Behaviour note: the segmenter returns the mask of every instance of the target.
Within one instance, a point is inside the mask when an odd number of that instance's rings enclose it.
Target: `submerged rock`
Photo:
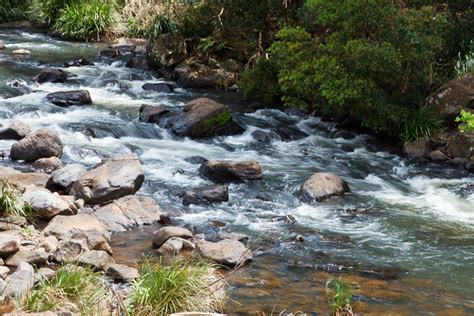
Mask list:
[[[64,71],[64,70],[52,68],[47,67],[47,68],[42,69],[39,74],[35,77],[32,79],[38,83],[44,83],[48,82],[55,83],[62,83],[66,82],[69,78],[76,76],[75,75],[69,72]]]
[[[90,94],[87,90],[73,90],[69,91],[62,91],[51,93],[46,96],[46,100],[58,106],[65,107],[77,105],[83,105],[92,104],[92,100]]]
[[[198,98],[186,104],[184,108],[184,113],[176,117],[171,124],[171,128],[176,135],[194,138],[203,138],[215,136],[231,135],[241,133],[245,130],[233,121],[233,118],[230,110],[228,107],[208,98]]]
[[[257,131],[252,132],[251,136],[252,136],[254,140],[261,143],[268,144],[275,140],[281,140],[281,138],[277,133],[273,132],[269,132],[260,130],[255,130]]]
[[[126,196],[96,210],[95,215],[107,228],[110,232],[116,232],[125,231],[131,228],[141,225],[149,225],[163,220],[166,214],[162,212],[155,200],[150,197],[140,196]]]
[[[5,139],[20,140],[22,139],[31,133],[31,131],[28,125],[24,123],[19,121],[15,121],[13,124],[6,128],[0,131],[0,139]]]
[[[340,177],[336,175],[331,173],[324,172],[322,173],[316,173],[309,178],[302,186],[301,191],[303,195],[303,199],[307,199],[311,201],[317,200],[316,201],[320,202],[330,197],[337,196],[343,196],[346,192],[350,192],[350,189],[347,183]]]
[[[143,170],[138,158],[135,154],[132,154],[124,156],[106,159],[100,164],[77,180],[73,185],[70,193],[77,198],[82,199],[87,203],[94,204],[99,204],[114,200],[125,196],[134,194],[141,186],[144,180]]]
[[[45,128],[43,128],[36,132],[30,134],[11,146],[10,156],[12,160],[23,160],[27,162],[33,162],[41,158],[48,158],[53,156],[61,158],[63,147],[62,143],[57,134],[50,130]]]
[[[213,185],[211,186],[207,186],[190,190],[184,191],[182,195],[183,197],[183,204],[187,206],[193,204],[205,204],[219,202],[224,202],[229,200],[228,187],[227,185]]]
[[[221,183],[235,181],[256,180],[261,179],[263,174],[263,170],[259,163],[255,161],[247,161],[239,162],[219,160],[212,160],[205,162],[201,165],[200,170],[201,175],[210,180]]]
[[[217,263],[231,268],[241,264],[251,259],[251,251],[242,243],[234,239],[225,239],[215,243],[202,240],[197,242],[197,248],[200,253],[203,257],[207,258]]]

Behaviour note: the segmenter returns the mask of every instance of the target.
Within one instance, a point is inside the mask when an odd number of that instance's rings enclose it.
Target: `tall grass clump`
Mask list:
[[[21,200],[20,196],[20,192],[16,190],[5,180],[0,180],[0,214],[3,216],[13,216],[30,217],[32,214],[32,210],[30,205]]]
[[[351,304],[352,296],[352,285],[340,278],[338,279],[331,279],[326,282],[326,292],[328,296],[330,304],[332,309],[333,315],[338,316],[350,316],[354,315]]]
[[[88,40],[95,39],[99,41],[101,36],[111,27],[114,22],[114,15],[115,6],[112,2],[96,0],[91,0],[87,1],[74,3],[65,6],[61,11],[59,16],[54,23],[54,30],[60,34],[64,38],[79,40]]]
[[[29,312],[60,311],[66,310],[75,313],[79,313],[82,315],[93,315],[100,311],[100,303],[104,301],[106,297],[106,288],[100,274],[91,269],[70,264],[67,264],[60,267],[50,279],[42,278],[34,289],[30,291],[21,304],[23,310]]]
[[[407,143],[423,137],[430,139],[434,137],[438,133],[442,130],[442,125],[440,121],[434,117],[427,107],[421,107],[420,109],[412,114],[405,123],[403,132],[401,133],[401,137],[404,142]]]
[[[0,23],[3,23],[16,21],[25,20],[28,18],[27,9],[30,3],[30,0],[0,0]]]
[[[30,11],[30,15],[32,20],[42,25],[47,26],[53,25],[56,20],[59,16],[61,11],[67,6],[75,3],[79,3],[82,1],[74,0],[32,0]]]
[[[219,312],[223,310],[223,306],[226,296],[223,281],[219,281],[215,275],[216,269],[215,265],[206,261],[186,261],[177,260],[168,265],[156,264],[152,264],[146,259],[140,270],[140,277],[133,283],[132,290],[132,294],[129,311],[133,315],[167,315],[178,312]]]

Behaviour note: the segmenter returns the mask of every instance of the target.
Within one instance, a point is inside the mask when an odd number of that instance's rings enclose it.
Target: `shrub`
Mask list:
[[[456,122],[460,123],[458,127],[459,130],[463,132],[474,132],[474,114],[468,111],[462,110],[461,109],[460,115],[456,118]]]
[[[140,270],[140,277],[133,283],[131,304],[130,308],[131,314],[138,315],[168,315],[172,313],[189,311],[200,312],[211,312],[222,311],[225,298],[225,293],[222,287],[222,281],[216,282],[215,272],[217,267],[205,261],[185,261],[176,260],[169,265],[153,264],[146,260]]]
[[[153,39],[163,34],[176,31],[177,29],[177,24],[174,22],[168,17],[162,14],[153,17],[151,24],[151,26],[144,33],[145,37],[149,39]]]
[[[30,2],[29,0],[0,0],[0,23],[10,22],[14,21],[25,20],[29,17],[27,13]]]
[[[50,279],[41,278],[35,288],[29,292],[21,304],[22,310],[30,312],[59,311],[67,310],[76,313],[81,313],[81,315],[91,315],[99,309],[98,305],[105,300],[106,294],[106,288],[100,273],[94,271],[89,268],[76,266],[77,265],[67,264],[60,267]]]
[[[264,104],[269,105],[279,102],[281,93],[279,85],[278,86],[277,70],[274,64],[269,60],[263,57],[257,59],[255,66],[246,70],[239,81],[239,90],[247,97],[258,101]]]
[[[401,133],[401,137],[404,142],[407,143],[423,137],[427,138],[431,138],[442,130],[442,126],[440,121],[425,107],[421,107],[418,111],[415,112],[408,118],[404,124],[403,132]]]
[[[68,5],[70,5],[81,2],[77,0],[32,0],[31,8],[30,13],[32,20],[43,25],[49,26],[54,24],[54,23],[59,16],[61,11]]]
[[[79,40],[90,40],[95,38],[98,42],[100,40],[100,36],[104,34],[109,27],[113,24],[114,20],[113,16],[114,10],[114,4],[106,1],[93,0],[83,2],[70,4],[65,6],[60,12],[60,14],[54,24],[54,28],[62,37]]]
[[[24,217],[30,217],[32,214],[32,210],[29,204],[23,202],[20,198],[20,193],[16,190],[5,180],[0,180],[0,213],[4,216],[10,216],[12,215]]]
[[[348,283],[340,278],[338,279],[331,279],[326,282],[326,291],[332,308],[333,314],[338,316],[353,315],[351,303],[352,297],[352,286]]]

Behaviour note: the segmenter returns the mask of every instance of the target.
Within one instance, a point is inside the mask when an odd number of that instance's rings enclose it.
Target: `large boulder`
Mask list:
[[[161,221],[166,215],[161,210],[159,206],[153,198],[144,196],[126,196],[96,210],[95,215],[111,232],[118,232],[127,230],[140,225],[149,225]]]
[[[46,190],[29,190],[23,194],[22,198],[25,202],[29,203],[34,211],[41,217],[45,219],[50,219],[60,214],[70,215],[75,213],[77,210],[74,204],[66,202],[67,201],[63,199],[56,193],[54,194]]]
[[[69,72],[63,71],[65,70],[50,68],[49,67],[41,70],[39,74],[35,77],[32,79],[38,83],[44,83],[48,82],[55,83],[63,83],[69,79],[70,78],[75,76],[75,75]]]
[[[67,193],[69,192],[74,182],[78,180],[86,174],[87,174],[87,169],[83,165],[79,164],[69,164],[60,169],[53,172],[46,185],[47,188],[52,191],[61,191]]]
[[[186,104],[184,108],[184,113],[176,118],[171,125],[171,129],[178,135],[193,138],[202,138],[216,136],[237,134],[241,133],[245,130],[233,121],[233,118],[230,109],[226,106],[208,98],[198,98]]]
[[[155,69],[172,67],[183,61],[186,57],[186,47],[185,40],[177,33],[168,33],[162,35],[155,39],[149,42],[146,49],[147,55],[148,64],[150,67]]]
[[[469,160],[474,157],[474,132],[468,133],[464,132],[456,131],[449,136],[446,148],[448,155],[452,158],[461,158]]]
[[[459,114],[461,109],[469,110],[474,113],[474,73],[468,73],[461,77],[450,81],[441,87],[427,99],[427,104],[433,113],[439,117],[446,125],[454,127],[456,124],[455,119]]]
[[[108,239],[110,235],[106,226],[93,215],[81,213],[80,214],[69,216],[59,215],[53,218],[45,228],[44,233],[45,236],[49,236],[51,235],[56,237],[60,240],[69,240],[75,234],[82,232],[86,233],[90,231],[96,231],[98,232]]]
[[[54,156],[61,157],[63,148],[62,143],[57,134],[47,128],[43,128],[34,133],[30,134],[11,146],[10,156],[12,160],[23,160],[27,162],[33,162],[41,158],[48,158]]]
[[[143,170],[138,158],[135,154],[132,154],[123,156],[111,158],[103,160],[102,163],[87,173],[74,183],[71,190],[71,194],[91,204],[100,204],[132,194],[139,190],[144,180]]]
[[[302,186],[301,190],[303,197],[303,199],[313,201],[315,200],[319,202],[324,200],[330,197],[337,196],[343,196],[346,192],[350,192],[350,189],[347,183],[340,177],[332,173],[324,172],[314,174],[307,180],[306,180]]]
[[[404,154],[420,158],[423,157],[427,157],[432,150],[433,149],[430,142],[427,138],[423,137],[420,138],[415,140],[408,143],[404,144],[403,149]]]
[[[263,169],[257,161],[244,161],[240,162],[219,160],[212,160],[205,162],[201,165],[200,170],[201,175],[208,179],[218,183],[222,183],[231,181],[235,181],[256,180],[261,179],[263,174]]]
[[[243,263],[246,261],[251,259],[251,251],[242,243],[234,239],[225,239],[218,242],[210,242],[202,240],[197,243],[197,248],[199,252],[203,257],[211,260],[221,265],[228,267],[234,267]]]
[[[0,131],[0,139],[5,139],[20,140],[22,139],[31,133],[29,126],[24,123],[19,121],[15,121],[13,124],[6,128]]]
[[[159,247],[163,245],[166,241],[172,238],[177,237],[185,239],[190,239],[194,236],[193,235],[189,230],[184,228],[173,226],[169,226],[161,228],[157,231],[153,239],[153,245],[157,247]]]
[[[51,93],[45,96],[48,101],[58,106],[65,107],[77,105],[84,105],[91,104],[92,100],[89,91],[85,90],[73,90],[69,91],[62,91]]]
[[[214,185],[210,186],[207,186],[184,191],[182,195],[183,197],[183,204],[187,206],[193,204],[205,204],[219,202],[224,202],[229,200],[228,187],[227,185]]]

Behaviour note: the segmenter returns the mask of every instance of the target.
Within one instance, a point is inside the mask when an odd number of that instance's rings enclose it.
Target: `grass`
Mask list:
[[[0,180],[0,214],[4,216],[12,216],[31,217],[32,211],[31,206],[27,203],[23,202],[20,198],[20,193],[16,190],[5,180]]]
[[[437,133],[441,132],[442,128],[441,124],[432,114],[427,107],[422,107],[412,115],[408,119],[405,123],[403,133],[402,131],[401,137],[405,144],[423,137],[430,139],[434,137]]]
[[[215,265],[206,261],[189,261],[175,260],[168,265],[156,264],[152,264],[146,259],[140,270],[140,277],[132,284],[132,296],[129,309],[131,315],[166,315],[178,312],[222,312],[226,296],[224,289],[225,282],[217,279],[215,275],[216,267]]]
[[[28,18],[27,9],[29,5],[30,0],[0,0],[0,23],[10,22],[22,20],[26,20]]]
[[[352,285],[340,278],[338,279],[331,279],[326,282],[326,292],[328,296],[332,309],[333,315],[338,316],[350,316],[354,315],[351,304],[352,296]]]
[[[99,304],[105,300],[106,294],[106,288],[100,273],[95,272],[91,269],[70,264],[67,264],[60,267],[54,276],[49,279],[42,278],[34,289],[28,293],[20,305],[24,311],[31,312],[58,311],[63,311],[65,310],[78,313],[82,315],[92,315],[99,310]]]

